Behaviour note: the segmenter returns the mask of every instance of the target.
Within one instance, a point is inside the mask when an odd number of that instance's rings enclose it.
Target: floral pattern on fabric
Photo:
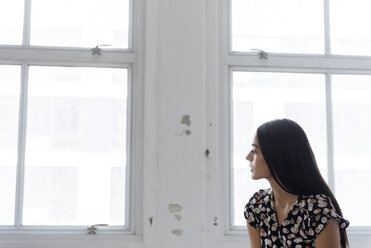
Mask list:
[[[323,194],[307,196],[299,196],[296,202],[290,210],[286,219],[279,226],[276,211],[275,211],[273,194],[271,188],[265,190],[261,190],[254,194],[245,207],[244,215],[248,223],[260,232],[262,247],[267,248],[279,248],[283,247],[304,248],[308,248],[315,247],[314,242],[315,239],[325,227],[329,220],[333,218],[337,220],[341,229],[345,229],[349,226],[349,222],[337,214],[330,198]]]

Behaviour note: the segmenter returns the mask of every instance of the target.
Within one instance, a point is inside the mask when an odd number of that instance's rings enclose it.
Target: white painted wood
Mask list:
[[[157,127],[158,123],[157,106],[157,73],[158,47],[159,36],[158,31],[158,5],[157,1],[145,1],[143,12],[145,17],[144,22],[145,28],[143,46],[145,52],[144,56],[144,60],[143,95],[143,136],[143,151],[142,155],[143,163],[143,179],[142,183],[143,187],[143,218],[142,222],[143,232],[143,247],[158,247],[156,238],[158,235],[157,229],[159,220],[158,211],[158,172],[159,168],[158,159],[158,138]]]
[[[329,1],[331,0],[325,0],[323,1],[324,13],[324,34],[325,54],[327,55],[331,54],[331,45],[330,41],[331,37],[330,32],[330,5]]]
[[[202,247],[205,241],[205,237],[203,229],[205,204],[203,198],[204,194],[203,173],[204,162],[203,153],[206,142],[204,132],[206,109],[204,100],[205,94],[205,63],[203,22],[205,17],[204,1],[194,0],[153,0],[158,12],[156,16],[157,26],[156,40],[149,40],[156,44],[157,54],[156,64],[152,65],[156,74],[156,100],[155,119],[145,121],[155,123],[156,143],[156,160],[151,163],[157,163],[156,180],[157,208],[153,218],[156,234],[149,246],[158,247]],[[176,205],[181,207],[180,212],[171,212],[171,206]],[[176,214],[181,216],[180,220],[175,219]],[[149,207],[145,202],[145,207]]]
[[[9,235],[2,235],[0,243],[0,247],[13,248],[35,248],[64,247],[74,248],[89,247],[98,248],[107,247],[120,248],[124,247],[133,248],[137,248],[142,247],[141,240],[138,236],[112,235],[82,235],[74,234],[70,235],[66,234],[29,234],[23,235],[11,234]]]
[[[28,69],[26,65],[22,65],[21,70],[21,79],[19,112],[18,135],[18,149],[17,153],[18,155],[17,162],[16,185],[15,213],[14,224],[17,228],[21,225],[22,221],[22,216],[24,184],[25,152],[25,144],[26,140],[25,139],[27,118],[27,114],[26,110],[27,108],[27,104],[28,96],[27,98],[28,86]]]
[[[23,63],[28,64],[45,64],[52,65],[71,64],[75,65],[88,66],[112,64],[115,67],[121,67],[125,64],[135,63],[135,56],[132,52],[123,50],[115,50],[106,48],[102,48],[101,55],[93,55],[90,49],[59,48],[45,47],[33,47],[11,46],[0,46],[0,64],[19,64]]]
[[[326,76],[326,113],[327,135],[327,160],[328,178],[327,176],[329,186],[334,194],[336,189],[335,186],[335,179],[334,158],[334,152],[333,121],[332,95],[332,87],[331,74],[327,73]]]
[[[336,72],[339,71],[355,71],[368,74],[370,73],[371,65],[371,58],[360,56],[313,55],[303,55],[281,54],[268,54],[268,59],[259,59],[259,55],[248,53],[235,53],[229,55],[226,61],[227,64],[233,66],[243,66],[251,68],[258,67],[280,68],[303,69],[328,70]]]
[[[23,46],[28,46],[30,43],[30,29],[31,11],[31,4],[30,6],[31,0],[24,0],[24,11],[23,30],[23,38],[22,42]]]

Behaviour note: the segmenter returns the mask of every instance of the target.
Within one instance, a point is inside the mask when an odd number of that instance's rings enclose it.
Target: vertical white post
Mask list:
[[[30,44],[30,32],[31,14],[31,0],[24,0],[24,9],[23,34],[23,46],[29,46]]]
[[[330,55],[331,53],[330,32],[330,11],[329,0],[324,0],[324,29],[325,53],[326,55]]]
[[[18,136],[18,152],[17,165],[16,188],[15,213],[15,226],[18,227],[22,224],[23,196],[24,183],[25,161],[25,152],[26,132],[27,110],[27,103],[28,81],[28,65],[22,65],[21,78],[21,87],[20,100],[19,113]]]
[[[334,194],[335,194],[335,181],[334,162],[334,158],[333,125],[333,121],[332,100],[332,90],[331,75],[330,73],[326,73],[326,104],[327,134],[328,166],[328,183],[330,187]]]
[[[228,193],[230,197],[228,199],[230,203],[229,205],[230,221],[228,224],[228,229],[226,230],[231,230],[234,226],[234,178],[233,155],[233,149],[234,151],[233,142],[233,88],[233,72],[230,68],[229,71],[229,81],[227,95],[228,93],[228,112],[229,114],[227,119],[229,119],[228,126],[229,133],[228,142],[229,151],[228,156],[228,170],[229,182],[227,182],[230,188],[230,190]]]
[[[127,117],[126,126],[127,124],[126,133],[126,166],[125,177],[126,175],[125,182],[125,226],[127,226],[132,230],[136,230],[135,219],[134,211],[131,210],[135,207],[135,202],[134,200],[136,195],[134,191],[135,189],[134,184],[130,183],[134,180],[131,179],[135,177],[134,170],[130,167],[134,165],[132,158],[132,149],[131,145],[134,147],[136,144],[136,140],[132,133],[136,134],[138,131],[135,126],[132,125],[133,109],[133,95],[135,91],[133,89],[133,66],[131,65],[127,70]],[[133,200],[133,202],[130,201]],[[133,216],[133,218],[130,217]]]
[[[23,63],[21,71],[21,87],[20,98],[19,113],[18,136],[17,166],[16,185],[15,215],[15,219],[14,223],[17,228],[22,224],[23,202],[24,178],[25,143],[26,127],[27,111],[28,77],[28,65]],[[23,32],[23,37],[22,46],[24,47],[30,45],[30,30],[31,8],[31,0],[24,0],[24,9]]]

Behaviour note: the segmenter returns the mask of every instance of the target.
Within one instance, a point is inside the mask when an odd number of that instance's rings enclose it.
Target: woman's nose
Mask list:
[[[246,159],[247,160],[251,162],[251,155],[250,157],[251,153],[251,152],[247,154]]]

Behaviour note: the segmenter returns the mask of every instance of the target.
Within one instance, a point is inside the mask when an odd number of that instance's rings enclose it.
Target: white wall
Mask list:
[[[146,2],[145,63],[145,122],[144,183],[144,212],[143,219],[144,242],[147,247],[205,247],[211,241],[210,247],[215,247],[215,242],[210,239],[216,229],[214,225],[214,216],[218,216],[216,204],[218,191],[215,187],[211,188],[210,181],[215,183],[218,179],[216,159],[217,152],[214,140],[217,139],[219,125],[218,124],[217,106],[210,106],[210,101],[215,101],[218,84],[217,28],[216,7],[216,1],[200,0],[157,0]],[[181,211],[173,214],[169,209],[170,204],[177,204],[182,207]],[[148,218],[153,215],[153,226],[150,228]],[[204,153],[207,148],[211,152],[208,159]],[[174,214],[179,214],[182,218],[178,221]],[[206,111],[209,107],[213,108],[212,112]],[[178,230],[181,234],[176,235],[174,230]],[[216,137],[210,138],[210,133]],[[189,122],[185,121],[189,115]]]

